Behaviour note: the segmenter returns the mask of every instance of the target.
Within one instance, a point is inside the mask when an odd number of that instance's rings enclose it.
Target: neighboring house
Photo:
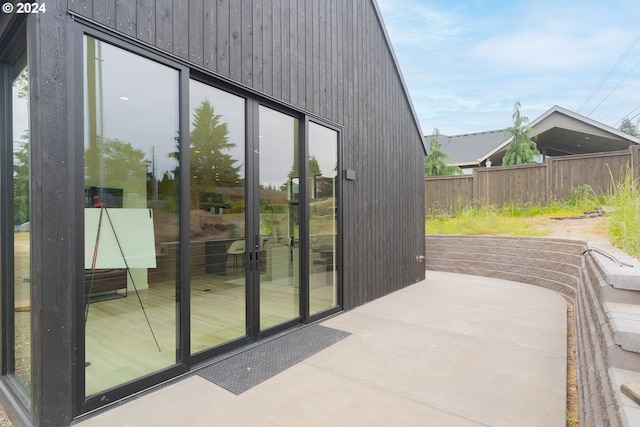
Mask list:
[[[541,155],[541,161],[547,156],[561,156],[623,150],[640,142],[638,138],[624,133],[616,129],[558,106],[555,106],[528,124],[533,130],[533,136]],[[439,141],[445,153],[450,156],[453,164],[469,172],[472,168],[486,166],[488,161],[493,166],[498,166],[502,164],[502,159],[512,138],[501,130],[450,136],[439,134]],[[432,136],[426,136],[428,142]]]
[[[65,426],[93,411],[188,373],[195,367],[278,334],[355,307],[424,279],[424,169],[425,141],[374,0],[258,1],[48,0],[39,14],[0,13],[0,208],[0,266],[2,314],[2,402],[34,426]]]

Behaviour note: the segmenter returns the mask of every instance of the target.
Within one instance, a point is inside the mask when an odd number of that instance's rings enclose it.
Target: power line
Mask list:
[[[640,61],[638,61],[632,68],[618,83],[615,87],[611,89],[607,95],[595,106],[587,116],[589,117],[611,94],[614,90],[618,88],[623,81],[628,77],[630,73],[634,71],[637,66],[640,65]]]
[[[634,87],[630,90],[626,91],[625,95],[621,98],[620,98],[618,103],[610,108],[608,110],[604,116],[601,116],[601,122],[604,122],[604,119],[609,116],[612,112],[617,110],[623,103],[624,102],[640,88],[640,83],[636,83]],[[621,118],[620,121],[622,120]]]
[[[640,105],[639,105],[630,112],[623,117],[617,122],[614,125],[614,127],[618,125],[620,123],[626,118],[627,118],[637,110],[640,109]],[[635,116],[631,118],[634,118],[638,115]],[[639,112],[638,114],[640,114]]]
[[[631,121],[637,117],[640,116],[640,112],[638,113],[634,116],[628,119]]]
[[[627,49],[621,56],[616,63],[611,69],[605,76],[594,90],[590,95],[583,103],[580,107],[577,112],[580,113],[586,106],[600,89],[630,52],[640,40],[640,34],[639,34]]]

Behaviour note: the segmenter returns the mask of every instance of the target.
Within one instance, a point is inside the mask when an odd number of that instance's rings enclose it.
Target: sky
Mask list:
[[[556,105],[619,129],[621,119],[628,117],[634,124],[640,117],[640,1],[636,0],[545,0],[479,1],[443,0],[377,0],[394,51],[424,134],[430,135],[436,127],[442,135],[455,135],[503,129],[512,125],[514,103],[521,102],[521,114],[531,121]]]

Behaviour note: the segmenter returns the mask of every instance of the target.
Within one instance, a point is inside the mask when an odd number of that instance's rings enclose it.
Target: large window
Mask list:
[[[260,105],[259,112],[259,221],[262,268],[260,272],[260,330],[264,330],[298,317],[300,312],[299,298],[300,298],[298,277],[299,267],[299,169],[299,121],[295,118]]]
[[[191,344],[191,352],[195,353],[246,335],[245,212],[245,99],[193,80],[190,84],[190,204]]]
[[[176,364],[178,315],[177,304],[179,269],[179,123],[179,72],[175,70],[90,37],[85,37],[85,144],[84,149],[85,283],[86,395],[94,394]]]
[[[309,122],[309,208],[309,280],[310,314],[313,315],[334,307],[338,305],[337,246],[338,226],[337,191],[337,154],[338,132],[315,123]]]

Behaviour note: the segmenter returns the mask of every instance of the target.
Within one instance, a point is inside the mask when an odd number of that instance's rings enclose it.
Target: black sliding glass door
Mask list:
[[[246,230],[245,151],[246,147],[245,126],[246,99],[191,79],[190,84],[190,147],[189,151],[190,175],[190,312],[191,354],[219,346],[247,335],[246,316]]]
[[[196,363],[338,309],[338,133],[297,113],[270,103],[261,103],[255,96],[226,86],[214,87],[201,76],[186,76],[187,70],[168,61],[153,59],[85,34],[83,41],[84,102],[83,191],[77,195],[83,198],[84,270],[84,396],[93,408],[129,390],[137,391],[174,372],[183,372]],[[28,351],[16,348],[15,374],[27,384],[28,373],[20,371],[18,359],[28,358]],[[15,266],[16,280],[28,281],[17,274],[28,269],[28,257]],[[15,245],[29,232],[16,227]],[[27,297],[16,289],[16,307]],[[14,155],[21,155],[21,145],[16,143]],[[16,197],[28,190],[16,187]]]
[[[177,337],[180,314],[177,298],[179,291],[180,218],[179,187],[179,71],[86,35],[84,39],[85,111],[84,177],[85,295],[84,307],[85,349],[85,392],[88,397],[162,370],[179,363],[180,342]]]
[[[259,275],[254,275],[259,281],[259,330],[262,331],[300,317],[299,266],[300,217],[299,212],[300,175],[299,170],[299,119],[260,105],[259,112],[259,128],[258,149],[259,153],[258,192],[260,268]]]

